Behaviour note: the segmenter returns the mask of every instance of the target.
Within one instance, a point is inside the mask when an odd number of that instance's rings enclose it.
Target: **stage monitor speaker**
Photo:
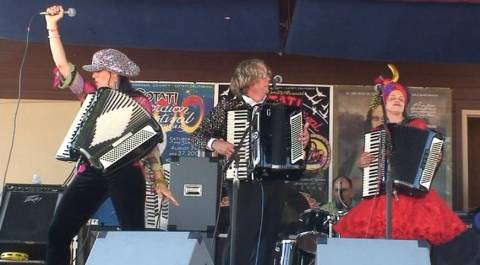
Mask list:
[[[179,207],[170,205],[168,208],[168,221],[167,230],[172,231],[206,231],[211,232],[214,230],[216,217],[218,189],[218,163],[216,158],[178,157],[172,156],[170,167],[170,189],[180,205]]]
[[[141,264],[142,265],[156,265],[160,264],[171,265],[177,264],[188,265],[213,265],[212,258],[210,257],[203,241],[191,237],[189,232],[173,232],[151,231],[112,231],[99,233],[85,265],[104,265],[108,264],[123,265]]]
[[[426,241],[406,240],[365,239],[341,238],[323,238],[318,241],[317,248],[316,265],[321,265],[325,264],[332,265],[343,265],[347,264],[364,265],[430,265],[429,245]]]
[[[120,226],[116,212],[114,208],[113,203],[110,197],[108,197],[91,218],[92,221],[95,221],[96,224],[101,226],[112,227],[118,227]]]
[[[31,259],[42,259],[44,256],[44,251],[47,240],[49,226],[62,194],[63,187],[55,185],[14,184],[6,184],[3,191],[0,215],[0,252],[27,252]]]

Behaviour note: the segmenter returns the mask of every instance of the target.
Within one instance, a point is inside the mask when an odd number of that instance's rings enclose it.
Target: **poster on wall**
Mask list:
[[[333,178],[340,176],[348,176],[352,181],[356,200],[361,199],[362,187],[362,171],[357,165],[357,161],[363,149],[364,143],[364,133],[379,125],[383,116],[377,110],[369,111],[369,104],[374,91],[373,86],[333,86],[333,121],[332,128],[334,141],[333,145],[334,155],[332,160]],[[411,100],[407,107],[408,115],[424,119],[427,123],[429,128],[441,133],[445,138],[444,153],[442,163],[434,178],[432,185],[447,202],[451,203],[451,182],[452,178],[451,155],[451,89],[445,88],[424,87],[426,88],[410,87],[410,91],[412,95]]]
[[[181,156],[194,157],[198,156],[198,149],[194,147],[190,140],[190,134],[198,128],[205,117],[213,109],[215,102],[215,84],[199,83],[156,82],[142,81],[131,82],[134,88],[144,93],[151,102],[153,106],[153,115],[161,126],[164,136],[164,140],[160,147],[162,153],[162,157],[165,162],[169,161],[171,156]]]
[[[307,161],[307,169],[304,177],[297,181],[291,181],[292,185],[306,196],[310,196],[316,199],[320,203],[325,203],[328,199],[328,187],[329,171],[331,152],[329,140],[330,126],[330,94],[331,86],[313,85],[283,84],[277,84],[268,95],[268,99],[273,101],[282,103],[286,105],[291,105],[301,107],[304,114],[304,121],[309,123],[309,129],[311,137],[310,143],[311,145]],[[220,84],[218,89],[219,95],[219,100],[228,94],[228,84]]]

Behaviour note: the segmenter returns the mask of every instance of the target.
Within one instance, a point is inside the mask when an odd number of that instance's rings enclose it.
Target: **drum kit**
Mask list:
[[[314,265],[315,261],[317,241],[329,237],[334,237],[338,236],[333,231],[332,227],[346,212],[340,212],[335,215],[320,209],[308,209],[301,214],[298,221],[299,225],[299,233],[290,239],[282,240],[276,243],[275,250],[275,265]]]

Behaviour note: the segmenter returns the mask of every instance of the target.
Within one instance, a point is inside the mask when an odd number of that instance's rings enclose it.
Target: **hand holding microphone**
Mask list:
[[[65,14],[66,14],[71,17],[75,16],[77,11],[73,8],[69,8],[66,12],[63,7],[63,6],[59,5],[55,5],[50,7],[44,12],[40,12],[39,14],[41,15],[45,15],[46,25],[47,23],[47,28],[51,34],[52,31],[58,31],[58,26],[57,24],[60,19],[62,19]]]
[[[49,8],[48,7],[47,11],[41,12],[38,14],[41,15],[52,16],[60,14],[64,15],[68,15],[70,17],[74,17],[76,14],[76,9],[72,8],[69,8],[65,11],[64,11],[62,6],[53,6]]]
[[[75,16],[77,11],[73,8],[69,8],[66,12],[63,8],[63,6],[57,5],[49,7],[45,12],[40,12],[39,14],[41,15],[45,15],[46,25],[49,35],[48,33],[48,38],[50,39],[54,38],[56,39],[60,38],[60,34],[58,30],[58,21],[63,18],[64,15],[66,14],[71,17]]]

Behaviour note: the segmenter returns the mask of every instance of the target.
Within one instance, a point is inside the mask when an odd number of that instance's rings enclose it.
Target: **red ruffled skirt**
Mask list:
[[[430,244],[437,245],[445,243],[467,229],[466,226],[435,191],[432,190],[421,198],[398,194],[398,200],[392,198],[392,239],[428,240]],[[361,238],[385,238],[385,195],[381,195],[373,198],[363,200],[346,215],[341,218],[334,226],[334,230],[342,237]]]

